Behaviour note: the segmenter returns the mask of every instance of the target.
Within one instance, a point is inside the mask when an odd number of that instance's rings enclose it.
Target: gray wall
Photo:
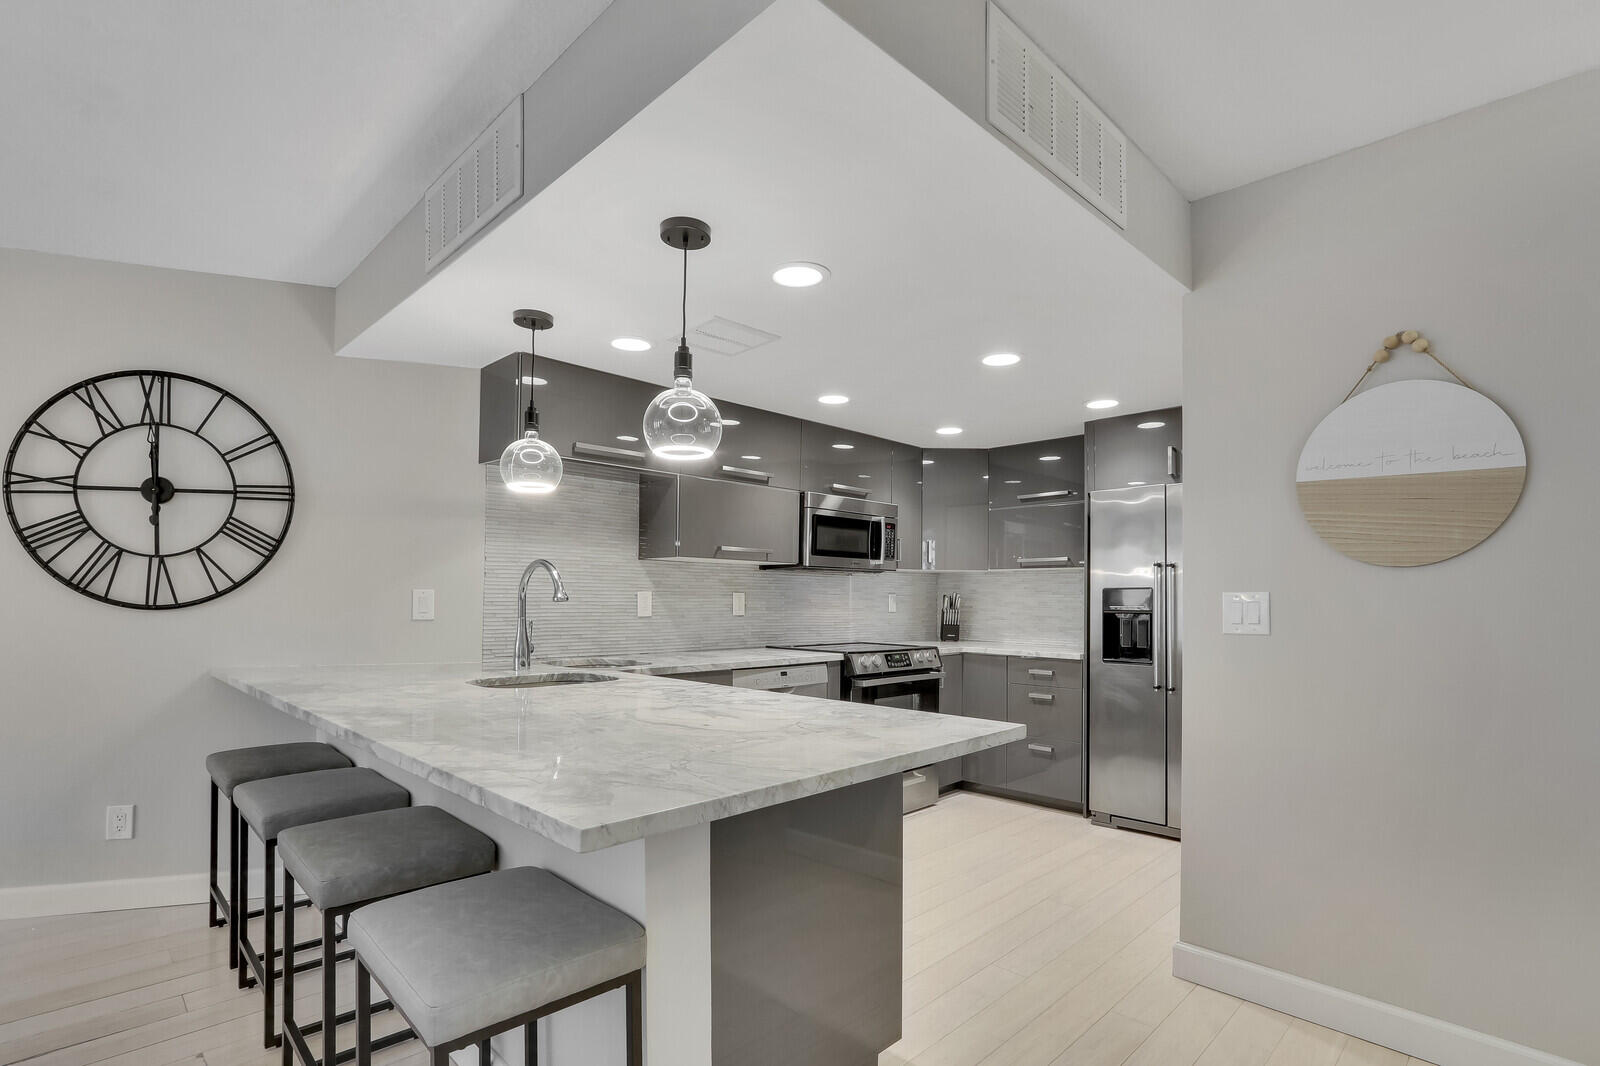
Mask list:
[[[1081,642],[1082,572],[1062,570],[943,574],[916,571],[858,575],[815,571],[763,570],[747,565],[638,559],[638,474],[572,462],[557,493],[540,499],[507,493],[494,466],[483,468],[484,512],[483,661],[509,663],[514,640],[516,586],[522,570],[534,557],[547,556],[559,567],[572,599],[563,605],[550,602],[547,579],[540,573],[530,587],[529,605],[538,655],[628,654],[857,639],[934,641],[937,637],[937,598],[942,591],[961,591],[969,613],[965,639]],[[653,616],[637,618],[636,592],[652,591]],[[732,592],[746,593],[746,616],[732,616]],[[895,595],[897,612],[888,612],[889,594]]]
[[[1592,678],[1600,571],[1589,558],[1596,521],[1594,400],[1600,386],[1594,339],[1600,334],[1600,72],[1563,81],[1194,205],[1196,286],[1185,305],[1188,602],[1183,940],[1576,1060],[1600,1062],[1600,1014],[1593,1006],[1600,954],[1600,848],[1593,815],[1600,802],[1600,736]],[[1326,547],[1300,516],[1293,487],[1297,455],[1311,429],[1347,392],[1386,333],[1422,329],[1447,361],[1501,404],[1521,428],[1531,461],[1524,498],[1503,529],[1456,560],[1410,570],[1364,566]],[[1219,594],[1259,588],[1273,592],[1272,636],[1220,636]],[[1379,380],[1429,373],[1425,357],[1398,355]]]
[[[71,592],[40,570],[7,529],[0,537],[0,584],[8,600],[0,618],[0,727],[0,887],[198,873],[206,865],[205,755],[211,750],[300,736],[286,718],[206,677],[215,665],[315,662],[435,661],[475,657],[480,633],[482,496],[476,450],[476,372],[342,359],[331,354],[332,290],[0,250],[0,334],[5,387],[0,392],[0,432],[8,439],[37,405],[65,386],[99,372],[146,367],[186,372],[215,382],[249,401],[283,438],[297,478],[297,503],[292,527],[278,556],[247,586],[210,604],[153,613],[107,606]],[[118,802],[137,805],[133,841],[104,841],[104,807]],[[436,588],[438,621],[409,621],[409,588]]]

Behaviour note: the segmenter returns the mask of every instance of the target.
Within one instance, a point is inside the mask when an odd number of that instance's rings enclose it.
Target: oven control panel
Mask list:
[[[921,671],[938,670],[942,666],[938,650],[934,648],[908,648],[881,652],[852,653],[851,658],[851,674],[859,675],[905,671]]]

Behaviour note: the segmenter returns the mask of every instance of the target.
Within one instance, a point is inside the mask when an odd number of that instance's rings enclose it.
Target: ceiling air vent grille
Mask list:
[[[1122,228],[1127,224],[1127,139],[1049,57],[992,2],[988,6],[988,115],[990,123]]]
[[[522,194],[522,99],[520,94],[428,190],[425,200],[425,270],[431,271]]]

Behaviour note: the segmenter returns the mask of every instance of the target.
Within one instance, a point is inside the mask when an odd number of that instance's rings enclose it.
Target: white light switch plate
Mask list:
[[[897,613],[897,603],[896,594],[892,592],[888,592],[888,613]]]
[[[648,591],[639,591],[637,594],[637,617],[650,617],[652,614],[652,592]]]
[[[411,592],[411,617],[413,621],[431,621],[435,619],[435,589],[413,588]]]
[[[742,592],[734,592],[732,595],[733,601],[732,612],[734,617],[743,617],[746,613],[746,594]]]
[[[1224,634],[1243,635],[1270,635],[1270,594],[1266,592],[1233,592],[1222,594],[1222,630]]]

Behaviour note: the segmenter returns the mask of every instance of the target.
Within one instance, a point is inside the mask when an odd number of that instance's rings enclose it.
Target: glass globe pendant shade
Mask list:
[[[643,419],[643,436],[653,454],[664,459],[674,461],[689,461],[709,458],[720,445],[723,428],[720,412],[709,397],[693,388],[690,377],[680,376],[675,379],[675,385],[656,396],[647,407]]]
[[[500,474],[509,491],[525,494],[547,494],[554,491],[560,483],[563,471],[562,457],[553,446],[540,438],[536,430],[528,429],[524,435],[507,446],[500,459]]]

